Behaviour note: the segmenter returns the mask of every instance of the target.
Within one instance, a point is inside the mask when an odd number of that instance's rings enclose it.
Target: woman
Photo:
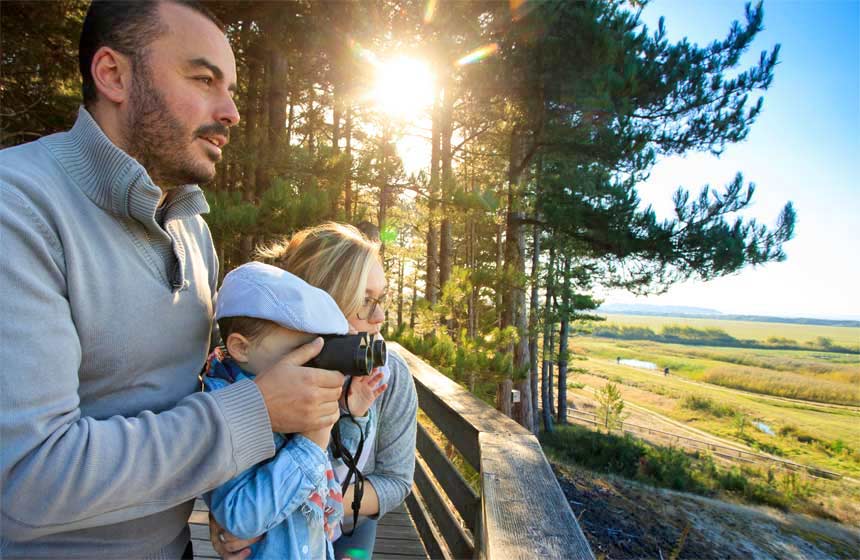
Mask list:
[[[389,352],[380,387],[386,386],[385,391],[374,403],[372,412],[378,420],[376,430],[368,435],[364,452],[357,459],[361,471],[365,476],[358,523],[350,536],[342,535],[334,544],[336,558],[371,558],[378,518],[401,503],[411,490],[414,468],[417,398],[411,375],[404,361],[393,352]],[[354,227],[335,223],[327,223],[297,232],[288,242],[277,244],[261,252],[261,256],[330,294],[348,319],[351,331],[378,334],[383,321],[387,286],[379,254],[379,244],[371,241]],[[220,527],[214,527],[210,517],[210,532],[215,550],[225,558],[244,558],[246,554],[228,554],[248,546],[248,541],[239,541],[226,536],[219,540]],[[350,532],[354,484],[344,493],[345,529]]]

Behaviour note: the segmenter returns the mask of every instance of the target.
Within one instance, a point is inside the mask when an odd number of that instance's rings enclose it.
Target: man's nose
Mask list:
[[[228,127],[236,126],[240,120],[240,116],[234,99],[228,95],[223,102],[219,105],[216,116],[216,119],[221,123]]]

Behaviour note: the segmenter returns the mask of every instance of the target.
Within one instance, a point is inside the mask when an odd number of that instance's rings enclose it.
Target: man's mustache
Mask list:
[[[195,132],[195,136],[210,136],[217,135],[224,136],[229,142],[230,136],[230,129],[222,123],[217,122],[199,127]]]

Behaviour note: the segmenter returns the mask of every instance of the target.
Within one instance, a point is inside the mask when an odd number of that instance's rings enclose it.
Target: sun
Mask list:
[[[380,62],[376,67],[376,77],[371,96],[378,109],[392,117],[413,119],[418,118],[432,105],[435,91],[435,78],[426,63],[420,60],[406,57],[401,57],[388,61]]]

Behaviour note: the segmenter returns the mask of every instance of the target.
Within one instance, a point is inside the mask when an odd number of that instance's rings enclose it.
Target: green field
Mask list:
[[[826,403],[860,406],[860,355],[821,352],[713,347],[663,343],[652,341],[616,340],[593,337],[575,337],[575,344],[583,348],[586,355],[611,360],[618,358],[631,358],[655,363],[660,370],[668,367],[673,374],[697,381],[768,395]]]
[[[611,340],[592,337],[576,336],[571,339],[570,390],[582,385],[598,390],[610,380],[620,387],[624,400],[689,426],[785,459],[839,473],[853,479],[827,481],[805,477],[802,482],[802,490],[782,488],[767,470],[743,467],[750,481],[771,486],[792,509],[851,523],[860,522],[860,488],[856,481],[860,476],[860,385],[860,356],[852,354],[695,346],[631,340]],[[654,362],[660,370],[647,370],[616,363],[618,357]],[[764,424],[773,433],[767,433],[756,426]],[[670,367],[670,376],[661,374],[664,367]]]
[[[745,443],[755,448],[792,460],[857,477],[860,473],[860,354],[802,350],[787,350],[672,344],[649,340],[625,340],[575,335],[571,340],[573,359],[571,365],[588,385],[599,386],[609,380],[621,384],[630,400],[653,411],[721,437]],[[618,325],[646,327],[658,332],[665,326],[680,325],[703,329],[719,329],[738,339],[790,338],[802,342],[828,337],[836,344],[847,346],[860,337],[860,329],[854,328],[680,318],[611,315],[607,320]],[[656,364],[658,370],[645,370],[616,363],[617,358],[642,360]],[[772,435],[754,428],[756,422],[764,423],[773,431]],[[747,422],[744,429],[739,429],[739,417]],[[671,370],[668,378],[661,373],[666,366]],[[575,373],[570,381],[578,381]]]
[[[745,321],[734,321],[715,319],[649,316],[606,314],[606,323],[622,325],[647,327],[658,332],[664,327],[674,325],[687,326],[699,329],[720,329],[737,338],[764,341],[774,337],[794,340],[800,343],[811,343],[822,337],[830,339],[837,345],[860,349],[860,327],[845,327]]]

